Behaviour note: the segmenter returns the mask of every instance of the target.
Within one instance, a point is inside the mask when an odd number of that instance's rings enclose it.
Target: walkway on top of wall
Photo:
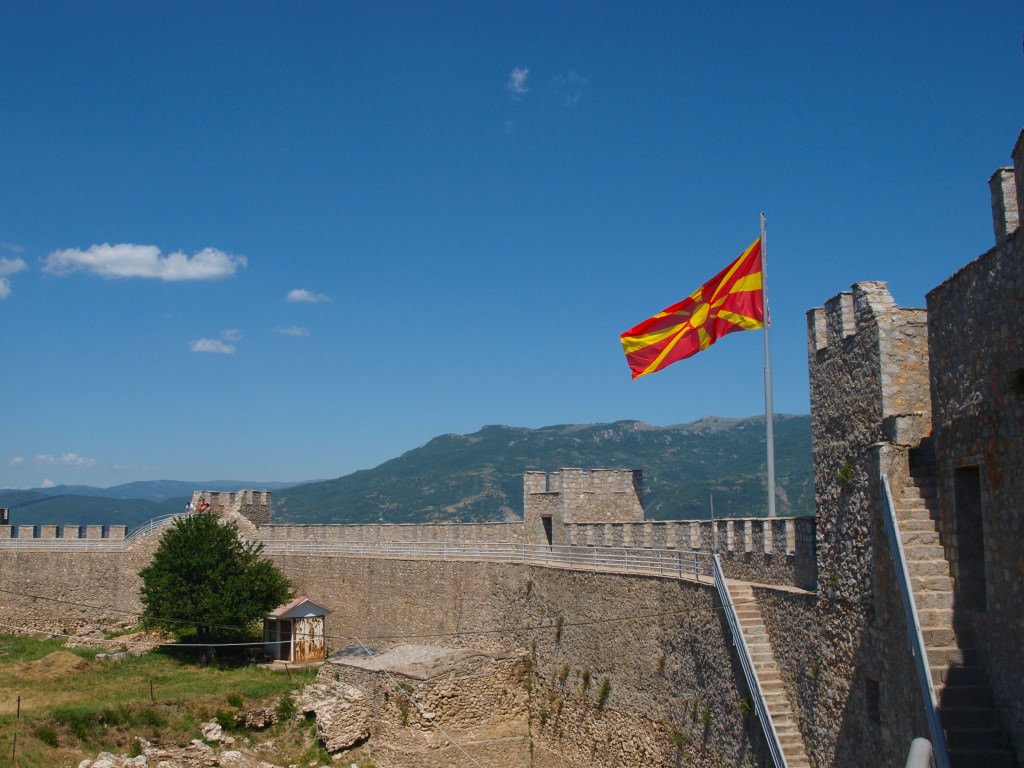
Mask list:
[[[713,553],[687,550],[611,547],[542,545],[515,543],[391,542],[319,542],[307,540],[270,540],[264,542],[264,553],[272,555],[398,559],[469,562],[476,561],[510,563],[592,572],[646,576],[683,580],[714,586]],[[729,578],[728,583],[806,595],[814,593],[796,586],[745,581]]]
[[[264,542],[264,554],[275,555],[455,561],[477,561],[513,563],[599,572],[652,576],[712,583],[712,555],[705,552],[642,548],[569,546],[490,542],[322,542],[307,540],[270,540]]]

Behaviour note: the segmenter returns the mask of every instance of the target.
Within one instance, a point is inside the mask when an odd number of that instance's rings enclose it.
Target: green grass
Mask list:
[[[311,680],[316,670],[286,672],[253,666],[231,665],[197,666],[176,654],[156,651],[116,663],[97,659],[94,651],[63,648],[59,641],[0,636],[0,767],[33,768],[72,765],[103,750],[127,755],[138,749],[137,736],[161,743],[182,744],[200,736],[198,726],[224,712],[226,702],[238,712],[245,708],[267,705]],[[284,754],[267,758],[283,764],[293,763],[310,748],[308,735],[300,734],[290,740],[285,733],[292,723],[276,726]],[[16,762],[11,762],[14,733],[17,737]]]

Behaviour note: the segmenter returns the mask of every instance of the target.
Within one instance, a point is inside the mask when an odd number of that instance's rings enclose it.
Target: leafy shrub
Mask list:
[[[295,714],[297,709],[295,702],[291,696],[286,693],[279,701],[276,708],[276,713],[279,721],[286,721],[292,718]]]
[[[49,725],[44,724],[39,726],[34,729],[33,734],[35,738],[51,747],[58,747],[58,739],[56,729]]]
[[[167,724],[167,718],[165,714],[155,707],[149,706],[145,706],[139,710],[133,719],[136,726],[155,728],[161,728]]]

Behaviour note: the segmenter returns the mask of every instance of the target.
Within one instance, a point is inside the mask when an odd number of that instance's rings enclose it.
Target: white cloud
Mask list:
[[[47,478],[43,480],[39,487],[44,488],[52,488],[56,486],[56,483],[52,480]]]
[[[23,259],[19,258],[8,259],[0,256],[0,299],[6,299],[11,293],[11,286],[8,276],[22,271],[27,269],[27,265]]]
[[[587,80],[571,70],[565,73],[557,75],[554,79],[554,83],[561,96],[563,105],[567,107],[573,107],[577,105],[582,97],[583,89],[587,82]]]
[[[238,269],[247,267],[247,258],[243,256],[234,256],[213,248],[202,249],[190,257],[179,251],[163,256],[158,246],[148,245],[124,244],[93,245],[88,250],[72,249],[54,251],[42,260],[44,272],[61,276],[75,272],[84,271],[106,278],[134,278],[157,279],[169,282],[191,280],[212,280],[232,276]]]
[[[289,291],[286,297],[286,301],[290,302],[321,303],[330,301],[329,297],[324,294],[316,293],[303,289],[294,289]]]
[[[275,328],[275,332],[281,335],[288,336],[303,337],[309,335],[309,330],[305,327],[294,325],[289,326],[279,327]]]
[[[24,462],[24,458],[21,456],[15,456],[10,460],[8,465],[11,467],[16,467],[21,466]]]
[[[199,352],[223,354],[229,355],[235,353],[236,347],[218,339],[200,339],[190,342],[190,349],[194,352]]]
[[[96,461],[92,459],[78,455],[77,453],[69,452],[56,457],[50,454],[37,454],[34,462],[38,465],[52,465],[82,467],[90,467],[95,465]]]
[[[508,89],[517,94],[521,95],[526,94],[529,90],[526,85],[526,81],[529,74],[529,67],[516,67],[510,73],[507,84]]]
[[[17,273],[25,270],[28,268],[26,262],[20,258],[7,259],[9,258],[0,257],[0,275],[5,276]]]
[[[220,335],[223,340],[236,343],[242,339],[242,333],[237,329],[226,329],[221,331]]]

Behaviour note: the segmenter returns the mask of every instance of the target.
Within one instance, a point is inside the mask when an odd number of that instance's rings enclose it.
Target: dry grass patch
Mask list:
[[[0,637],[0,768],[11,760],[13,733],[18,732],[18,768],[72,765],[103,750],[131,755],[139,736],[155,743],[183,744],[200,737],[199,724],[245,709],[273,705],[280,697],[309,682],[316,670],[286,672],[248,665],[221,664],[201,667],[172,651],[156,651],[118,661],[96,659],[96,650],[61,648],[58,641]],[[301,736],[291,743],[309,745],[307,739]],[[15,717],[20,696],[20,719]]]

